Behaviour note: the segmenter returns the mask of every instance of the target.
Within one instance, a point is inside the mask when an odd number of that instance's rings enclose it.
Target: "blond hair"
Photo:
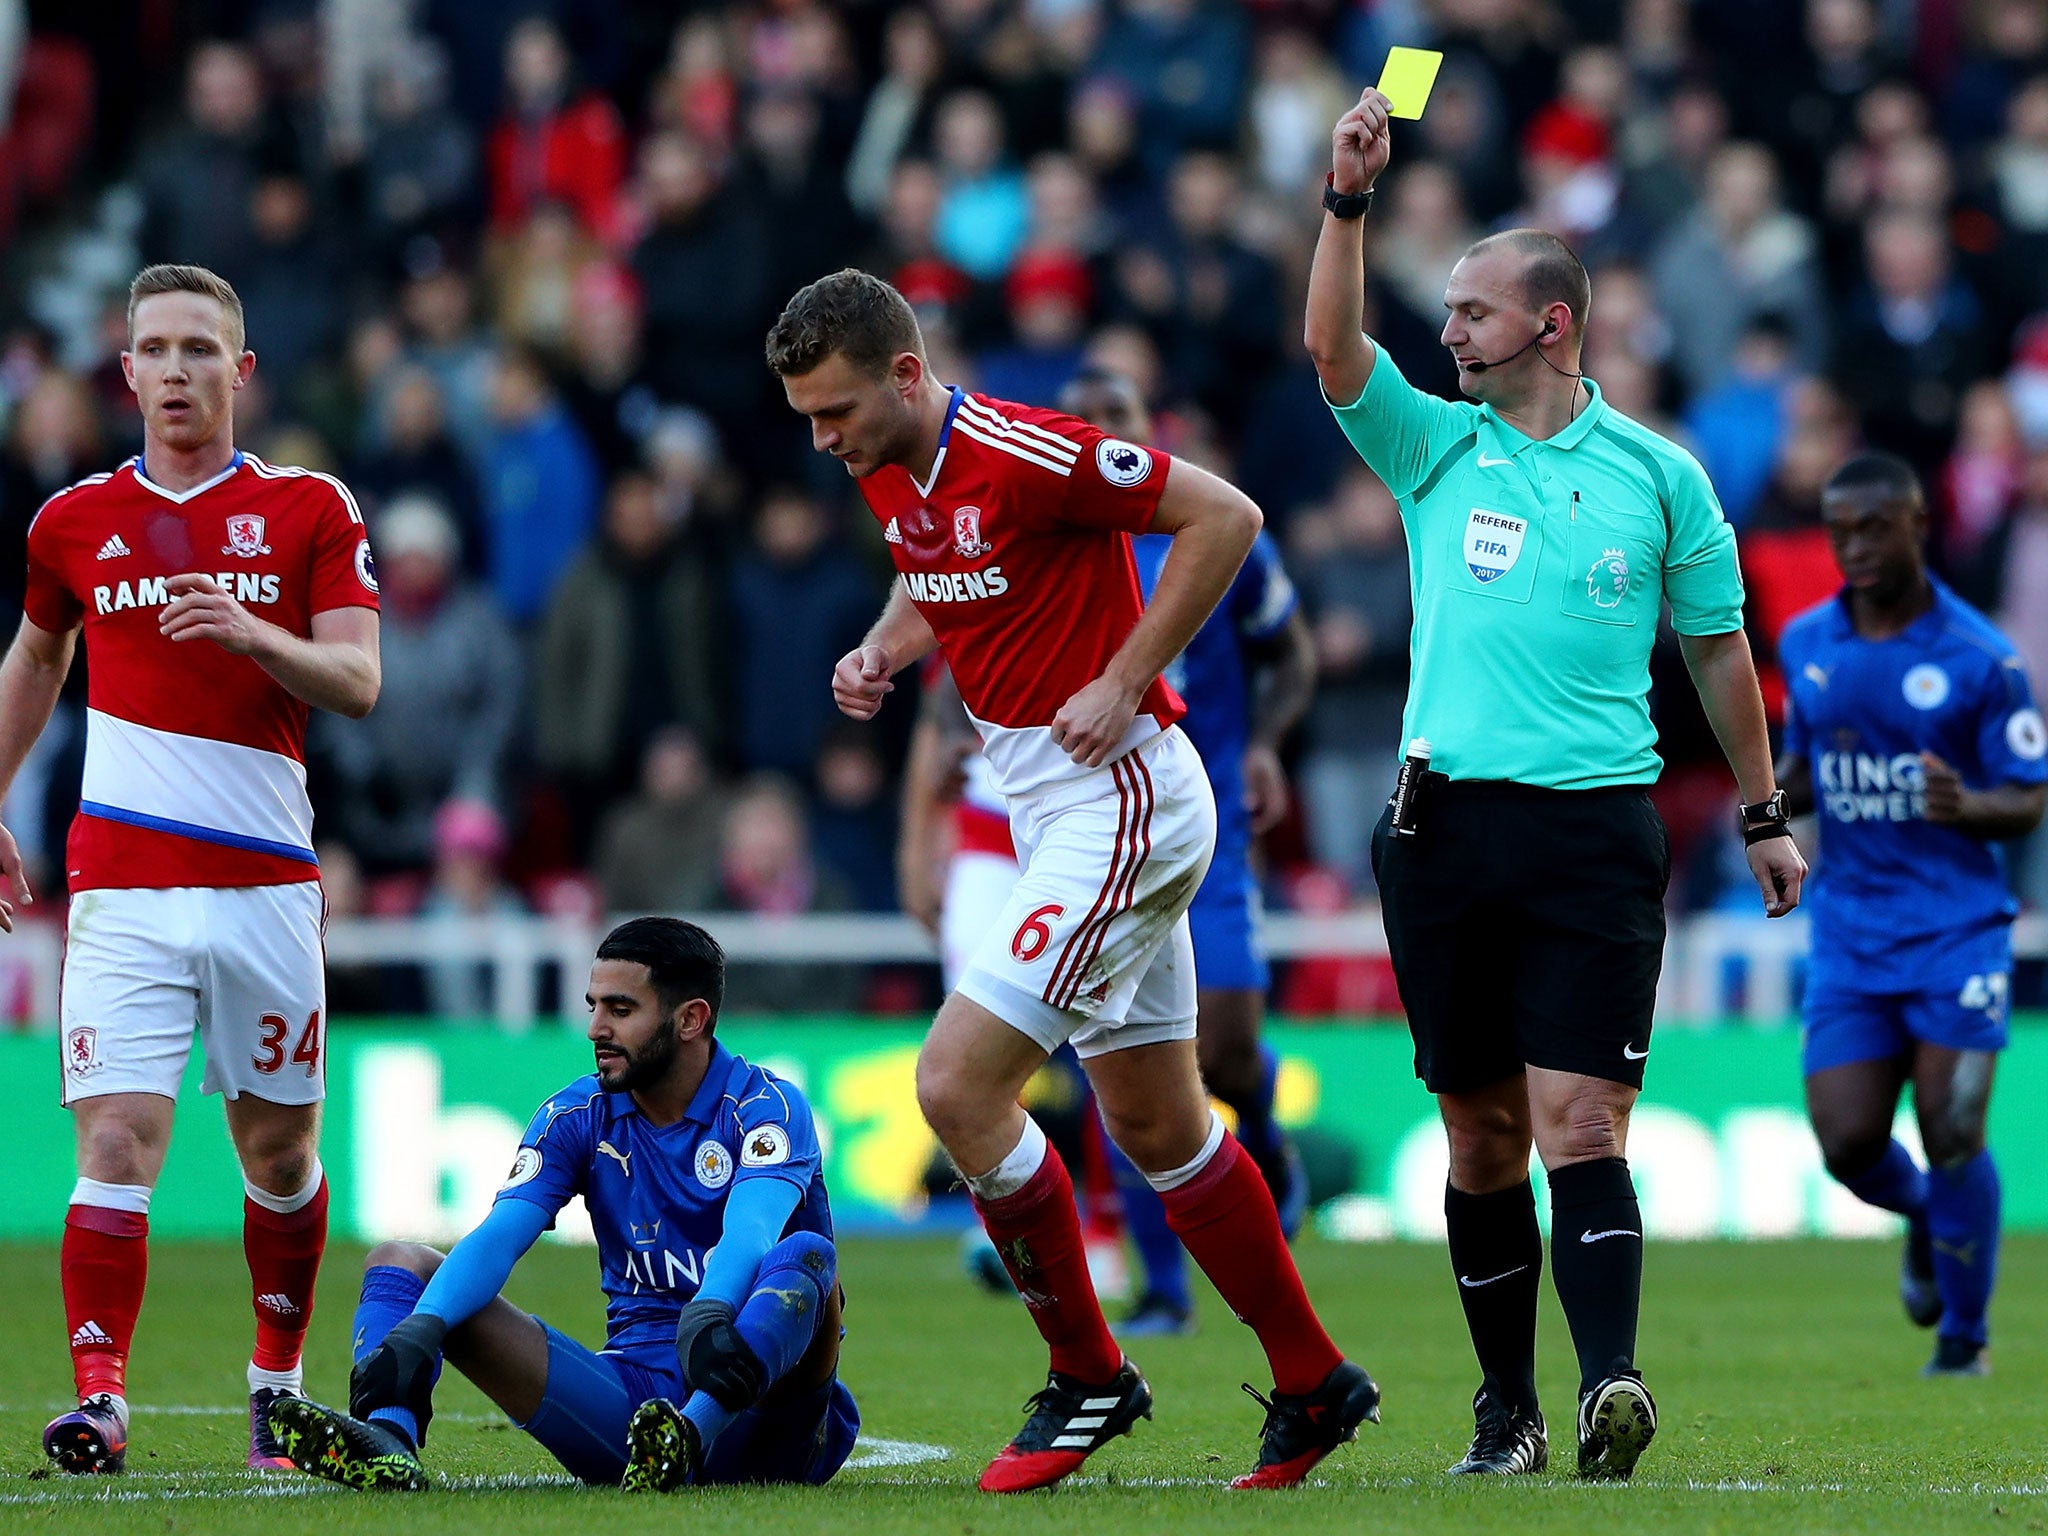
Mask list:
[[[130,287],[127,311],[129,335],[132,344],[136,311],[141,301],[152,296],[173,293],[189,293],[213,299],[219,303],[222,309],[230,352],[239,356],[245,346],[245,324],[242,304],[232,285],[211,270],[193,265],[157,264],[145,268],[136,275]]]

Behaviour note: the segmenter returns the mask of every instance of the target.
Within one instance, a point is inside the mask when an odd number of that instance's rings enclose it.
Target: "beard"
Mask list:
[[[675,1060],[679,1048],[674,1018],[670,1017],[664,1021],[646,1043],[636,1052],[612,1043],[625,1059],[614,1065],[599,1064],[598,1071],[601,1086],[608,1092],[629,1092],[647,1087],[660,1080]]]

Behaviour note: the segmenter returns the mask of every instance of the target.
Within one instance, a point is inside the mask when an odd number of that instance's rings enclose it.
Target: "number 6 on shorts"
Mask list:
[[[1039,958],[1049,945],[1052,936],[1047,920],[1056,920],[1064,914],[1064,905],[1049,903],[1036,908],[1026,916],[1013,937],[1011,944],[1011,955],[1020,963],[1028,964]]]

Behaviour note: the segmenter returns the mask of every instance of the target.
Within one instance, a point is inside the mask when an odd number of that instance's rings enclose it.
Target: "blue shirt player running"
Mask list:
[[[428,1484],[418,1452],[427,1437],[432,1389],[444,1357],[581,1480],[661,1492],[692,1483],[825,1483],[847,1459],[859,1429],[855,1401],[837,1376],[843,1306],[818,1140],[808,1104],[794,1087],[732,1053],[713,1037],[724,986],[724,954],[703,929],[672,918],[640,918],[616,927],[597,950],[587,998],[597,1070],[556,1094],[536,1112],[489,1216],[445,1257],[424,1245],[389,1241],[370,1251],[355,1323],[349,1412],[290,1397],[273,1405],[270,1418],[288,1458],[302,1470],[357,1488],[417,1489]],[[499,1294],[517,1260],[579,1193],[591,1216],[608,1303],[606,1344],[595,1352],[509,1303]]]
[[[2000,1185],[1984,1132],[1997,1054],[2006,1044],[2012,901],[1995,844],[2033,829],[2048,797],[2043,724],[2015,649],[1989,622],[1925,570],[1923,491],[1905,462],[1874,452],[1851,459],[1826,484],[1821,513],[1846,584],[1840,596],[1793,619],[1779,647],[1791,694],[1779,778],[1795,814],[1811,807],[1820,817],[1820,869],[1811,897],[1813,941],[1804,1006],[1804,1063],[1808,1109],[1830,1173],[1860,1198],[1908,1218],[1901,1296],[1914,1323],[1940,1327],[1927,1375],[1981,1375],[1999,1237]],[[1928,1166],[1924,1170],[1890,1132],[1902,1086],[1909,1081]]]
[[[1198,976],[1198,1059],[1206,1087],[1237,1115],[1237,1136],[1264,1176],[1290,1237],[1305,1215],[1308,1181],[1274,1114],[1278,1059],[1260,1040],[1270,974],[1258,932],[1260,895],[1251,864],[1252,840],[1285,817],[1289,795],[1277,748],[1309,703],[1315,680],[1314,645],[1274,540],[1262,532],[1222,601],[1166,673],[1189,707],[1182,727],[1199,751],[1218,809],[1215,853],[1188,913]],[[1185,1250],[1168,1226],[1160,1200],[1139,1171],[1104,1137],[1127,1223],[1144,1274],[1138,1297],[1116,1333],[1124,1338],[1185,1332],[1194,1325]],[[1152,426],[1136,385],[1120,374],[1090,367],[1077,376],[1062,394],[1061,408],[1129,441],[1149,441]],[[1149,600],[1173,541],[1145,534],[1132,540],[1141,587]]]

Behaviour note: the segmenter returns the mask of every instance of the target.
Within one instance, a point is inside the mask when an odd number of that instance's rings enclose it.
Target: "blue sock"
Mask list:
[[[1865,1203],[1915,1219],[1925,1216],[1929,1198],[1929,1177],[1900,1142],[1895,1139],[1890,1141],[1884,1154],[1871,1168],[1851,1178],[1841,1179],[1842,1184]]]
[[[1260,1044],[1261,1069],[1256,1090],[1249,1099],[1226,1099],[1238,1118],[1236,1136],[1240,1143],[1262,1166],[1275,1160],[1281,1153],[1281,1135],[1274,1114],[1279,1063],[1276,1053],[1268,1046]]]
[[[1165,1209],[1160,1197],[1128,1157],[1105,1136],[1108,1162],[1120,1196],[1125,1224],[1143,1270],[1142,1294],[1186,1313],[1192,1309],[1185,1250],[1168,1224]]]
[[[1927,1218],[1932,1241],[1937,1290],[1944,1305],[1939,1336],[1982,1346],[1987,1337],[1987,1310],[1995,1279],[2000,1232],[2001,1189],[1992,1155],[1986,1150],[1954,1169],[1932,1168],[1928,1175]]]
[[[352,1329],[352,1361],[358,1364],[379,1346],[392,1327],[411,1314],[425,1288],[425,1281],[409,1270],[396,1266],[373,1266],[365,1272]],[[401,1432],[416,1448],[422,1441],[414,1413],[400,1406],[376,1409],[370,1414],[371,1421],[386,1423]]]
[[[738,1333],[762,1362],[769,1387],[789,1373],[813,1344],[828,1301],[836,1289],[836,1254],[831,1241],[814,1233],[798,1233],[777,1244],[764,1258],[735,1322]],[[685,1403],[682,1414],[696,1427],[705,1450],[742,1410],[728,1409],[700,1390]]]

